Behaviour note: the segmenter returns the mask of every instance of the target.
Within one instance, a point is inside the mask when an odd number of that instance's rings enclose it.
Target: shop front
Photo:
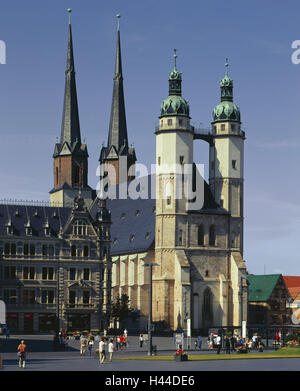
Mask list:
[[[15,332],[19,331],[19,318],[17,313],[7,313],[6,316],[6,323],[8,328],[11,332]]]
[[[48,332],[55,331],[56,329],[56,314],[46,313],[40,313],[39,316],[39,331],[42,332]]]
[[[74,313],[70,314],[67,314],[67,330],[70,331],[89,331],[90,329],[90,314],[84,313]]]

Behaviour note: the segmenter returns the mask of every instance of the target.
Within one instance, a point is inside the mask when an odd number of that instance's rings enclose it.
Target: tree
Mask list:
[[[131,311],[129,298],[127,294],[123,293],[120,298],[119,294],[115,300],[112,304],[111,311],[111,316],[114,320],[119,322],[121,324],[128,316]]]

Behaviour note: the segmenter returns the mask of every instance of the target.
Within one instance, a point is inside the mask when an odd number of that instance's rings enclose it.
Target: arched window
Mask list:
[[[202,314],[204,323],[207,327],[207,325],[211,325],[213,322],[213,318],[212,293],[209,287],[208,287],[204,290],[203,297],[203,305]]]
[[[5,243],[4,250],[5,255],[9,255],[10,253],[10,247],[9,243]]]
[[[210,227],[209,234],[209,245],[211,246],[215,246],[215,229],[213,225]]]
[[[56,185],[58,185],[59,181],[59,174],[58,167],[56,167]]]
[[[198,244],[199,246],[203,246],[204,244],[204,231],[203,226],[202,224],[198,226]]]

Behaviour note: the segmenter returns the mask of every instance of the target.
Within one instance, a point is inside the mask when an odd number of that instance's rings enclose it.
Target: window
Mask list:
[[[17,291],[14,289],[4,289],[3,293],[4,301],[7,304],[16,304],[17,302]]]
[[[184,162],[184,156],[180,156],[180,160],[179,158],[180,162],[181,166]]]
[[[84,269],[83,278],[85,280],[90,280],[90,270],[87,268]]]
[[[54,256],[54,248],[51,244],[51,246],[49,246],[49,256]]]
[[[33,267],[24,267],[23,270],[23,279],[28,280],[34,280],[35,278],[35,268]]]
[[[80,220],[79,220],[75,222],[73,226],[73,235],[76,236],[83,236],[87,235],[87,227],[86,223]]]
[[[23,292],[23,304],[34,304],[35,300],[35,290],[30,290],[24,289]]]
[[[42,304],[53,304],[54,302],[54,290],[43,290],[41,300]]]
[[[179,126],[182,126],[183,124],[183,120],[181,119],[179,119]]]
[[[221,131],[225,131],[225,124],[221,124]]]
[[[209,277],[209,271],[207,269],[205,272],[205,277]]]
[[[161,157],[158,157],[158,165],[162,164],[161,163]]]
[[[26,242],[24,245],[23,252],[24,255],[28,255],[29,253],[29,246]]]
[[[198,244],[199,246],[203,246],[204,244],[204,230],[202,225],[199,225],[198,228]]]
[[[231,131],[234,132],[235,132],[236,128],[237,127],[233,124],[231,124]]]
[[[74,170],[74,183],[75,185],[79,185],[80,183],[80,167],[78,166],[76,166]]]
[[[9,255],[10,253],[10,244],[9,243],[5,243],[4,249],[4,253],[5,255]]]
[[[178,236],[178,245],[181,246],[182,246],[183,242],[183,232],[180,228]]]
[[[5,266],[4,269],[4,279],[7,279],[12,280],[16,279],[16,267],[14,266]]]
[[[30,255],[33,256],[35,255],[35,245],[31,244],[30,247]]]
[[[237,168],[237,161],[236,160],[232,160],[232,168],[235,169]]]
[[[42,255],[45,256],[48,254],[48,246],[47,245],[43,245],[42,248]]]
[[[56,185],[58,185],[59,179],[58,171],[58,167],[56,167]]]
[[[49,227],[45,227],[44,230],[44,232],[45,236],[50,237],[51,236],[50,233],[50,228]]]
[[[75,306],[76,296],[76,292],[74,291],[69,291],[69,301],[70,307],[74,307]]]
[[[171,126],[172,124],[172,119],[168,119],[167,124],[168,122],[168,126]]]
[[[45,280],[53,280],[54,274],[54,270],[53,268],[49,268],[43,267],[42,270],[42,279]]]
[[[27,236],[31,236],[32,234],[32,228],[31,227],[27,227],[25,228],[26,234]]]
[[[71,247],[71,255],[72,257],[76,257],[76,247],[77,246],[73,245]]]
[[[212,226],[210,227],[209,236],[209,245],[211,246],[215,246],[215,230],[214,226]]]
[[[11,245],[11,255],[16,255],[16,245],[17,244],[13,243]]]
[[[167,199],[167,205],[171,205],[171,196],[168,196]]]
[[[90,292],[88,291],[83,291],[83,304],[89,304],[90,300]]]
[[[69,279],[70,277],[70,280],[75,280],[76,276],[76,269],[74,268],[70,268],[70,273],[69,271],[70,275]]]
[[[84,257],[88,257],[89,255],[89,247],[88,246],[84,246],[83,253]]]

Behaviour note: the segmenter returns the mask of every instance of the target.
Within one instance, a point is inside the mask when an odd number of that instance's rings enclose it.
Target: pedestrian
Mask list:
[[[201,349],[202,347],[202,336],[198,336],[198,348]]]
[[[225,334],[224,338],[225,348],[226,354],[230,354],[230,346],[231,348],[229,337],[228,338]]]
[[[231,351],[235,351],[236,347],[236,338],[234,334],[233,334],[230,339],[231,347]]]
[[[216,338],[217,354],[220,354],[221,348],[221,337],[219,334]]]
[[[197,350],[198,343],[197,338],[194,342],[194,350]]]
[[[25,368],[26,362],[27,347],[24,342],[24,340],[22,340],[18,347],[18,351],[19,363],[19,368]]]
[[[120,336],[117,336],[116,339],[116,350],[119,350],[120,346]]]
[[[110,339],[110,341],[108,345],[109,361],[112,362],[113,353],[114,349],[113,339]]]
[[[80,338],[80,356],[81,356],[85,355],[86,351],[87,341],[84,335],[82,334]]]
[[[144,338],[145,337],[141,334],[139,338],[140,346],[141,349],[143,346]]]
[[[10,331],[8,327],[6,330],[6,339],[9,339],[10,335]]]
[[[100,364],[103,364],[106,357],[105,349],[106,347],[106,339],[103,337],[100,342],[99,345],[99,360]]]
[[[252,338],[252,347],[253,349],[257,349],[257,336],[255,333]]]
[[[88,341],[88,347],[90,357],[92,355],[92,351],[94,342],[92,337],[90,337]]]
[[[120,349],[123,350],[124,348],[124,338],[121,334],[120,339]]]
[[[125,328],[123,333],[126,339],[127,339],[127,336],[128,332],[126,328]]]

